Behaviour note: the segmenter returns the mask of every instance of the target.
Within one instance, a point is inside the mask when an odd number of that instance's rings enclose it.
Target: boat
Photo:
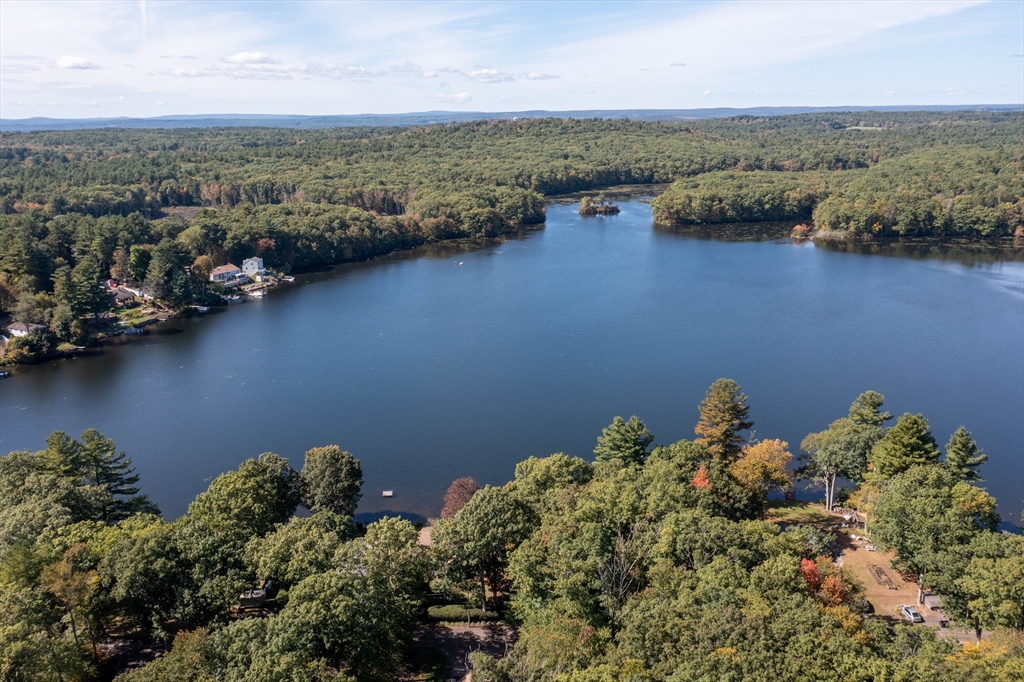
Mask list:
[[[258,289],[260,290],[255,290],[247,292],[248,296],[255,298],[260,298],[265,297],[266,293],[264,289]]]
[[[239,302],[241,299],[239,295],[232,294],[234,295],[226,295],[222,296],[223,300],[230,304]]]
[[[286,282],[294,282],[295,280],[295,276],[286,275],[281,277],[281,279]]]
[[[190,307],[194,310],[199,313],[205,313],[209,311],[209,306],[195,305]]]
[[[386,498],[390,498],[394,496],[394,491],[392,490],[384,490],[382,493],[382,497]]]
[[[0,370],[0,379],[10,377],[10,372],[6,370]]]

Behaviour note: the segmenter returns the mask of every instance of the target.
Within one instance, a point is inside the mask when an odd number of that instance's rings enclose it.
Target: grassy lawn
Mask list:
[[[770,500],[767,503],[767,519],[774,522],[795,523],[833,523],[843,518],[825,511],[822,506],[804,501]]]
[[[119,310],[116,314],[119,321],[124,322],[126,326],[135,326],[139,324],[166,314],[168,314],[160,311],[146,313],[142,312],[145,310],[152,310],[152,308],[145,306],[138,306],[133,308]]]

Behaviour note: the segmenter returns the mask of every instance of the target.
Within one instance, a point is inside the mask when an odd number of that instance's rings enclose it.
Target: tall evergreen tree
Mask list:
[[[746,396],[742,392],[740,387],[733,379],[721,378],[713,383],[699,407],[700,419],[694,430],[699,437],[694,442],[705,446],[715,458],[730,463],[738,459],[741,453],[741,445],[745,439],[738,433],[753,427],[753,422],[747,421],[749,408],[746,404]]]
[[[848,418],[857,426],[881,427],[887,421],[892,419],[892,415],[888,412],[881,412],[880,409],[884,402],[884,396],[874,391],[866,391],[858,396],[849,409]]]
[[[137,513],[159,513],[158,509],[149,499],[147,495],[139,495],[139,489],[136,485],[139,479],[132,466],[132,460],[126,457],[125,453],[117,451],[114,441],[93,429],[89,429],[82,434],[81,451],[81,478],[88,485],[96,486],[105,493],[98,504],[97,515],[99,519],[107,523],[114,523]]]
[[[884,479],[889,479],[917,465],[933,464],[937,462],[940,454],[934,438],[930,432],[928,422],[924,415],[904,413],[873,448],[870,457],[876,475]]]
[[[988,456],[979,447],[969,431],[961,425],[951,436],[946,446],[945,465],[959,480],[969,482],[982,480],[976,470],[988,460]]]
[[[627,464],[642,465],[647,457],[647,449],[653,440],[653,437],[642,420],[634,415],[627,421],[616,415],[611,425],[602,430],[602,434],[597,440],[597,446],[594,451],[598,461],[605,461],[618,460]]]
[[[62,259],[58,259],[58,265],[51,278],[53,285],[53,296],[54,300],[58,305],[63,304],[69,307],[73,315],[77,317],[81,313],[76,306],[77,302],[75,296],[74,285],[72,279],[72,268]]]
[[[61,431],[55,431],[48,436],[46,440],[47,448],[39,453],[39,457],[45,470],[50,473],[66,478],[80,480],[84,461],[84,455],[82,451],[82,444]]]
[[[72,299],[72,309],[77,315],[98,314],[106,311],[110,308],[112,296],[103,281],[101,270],[96,260],[91,256],[82,259],[71,273]]]

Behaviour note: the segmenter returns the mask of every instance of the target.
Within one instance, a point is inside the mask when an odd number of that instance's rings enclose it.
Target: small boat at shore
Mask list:
[[[233,303],[237,303],[241,301],[241,297],[238,295],[225,295],[221,298],[229,304]]]
[[[281,278],[281,279],[286,282],[294,282],[295,280],[295,276],[286,275]]]
[[[190,307],[195,311],[199,313],[205,313],[209,311],[209,306],[195,305]]]
[[[255,290],[247,292],[247,295],[254,298],[262,298],[266,296],[266,291],[262,289],[257,289],[259,290]]]
[[[11,376],[9,371],[5,370],[0,370],[0,379],[7,378]]]

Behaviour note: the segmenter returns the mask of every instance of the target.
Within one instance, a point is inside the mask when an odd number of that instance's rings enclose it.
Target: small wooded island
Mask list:
[[[580,201],[579,210],[579,214],[584,216],[605,215],[614,215],[620,212],[619,207],[609,202],[604,197],[602,193],[594,197],[585,196]]]

